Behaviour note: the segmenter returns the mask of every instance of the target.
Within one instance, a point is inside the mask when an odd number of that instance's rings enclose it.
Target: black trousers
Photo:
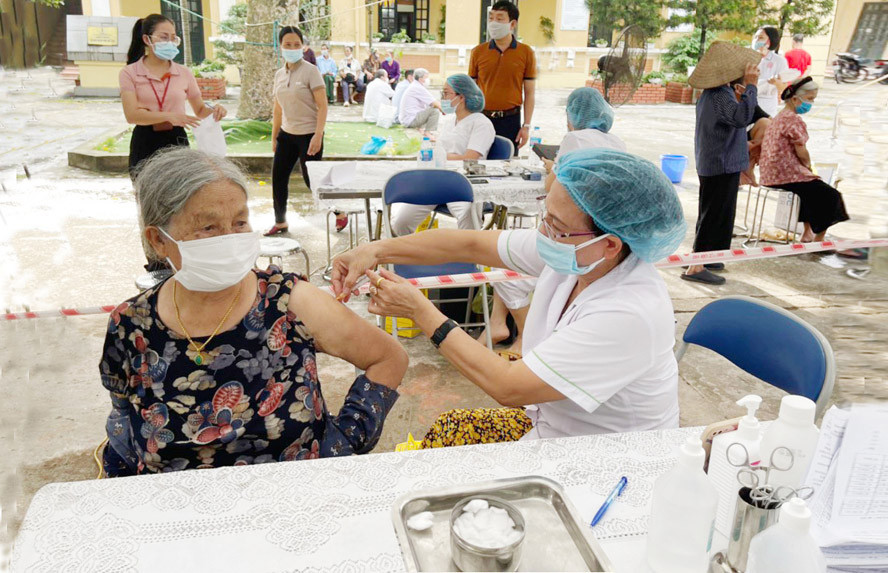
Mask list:
[[[823,232],[836,223],[849,220],[842,196],[840,192],[820,179],[816,179],[811,181],[781,184],[773,186],[788,191],[798,196],[800,200],[799,220],[808,223],[815,234]]]
[[[273,200],[276,223],[284,223],[286,219],[287,204],[289,193],[288,185],[290,176],[297,162],[300,163],[303,177],[305,184],[310,187],[310,181],[306,161],[322,160],[323,150],[323,144],[316,155],[308,155],[309,144],[314,134],[294,135],[281,130],[278,135],[276,151],[274,155],[272,173]]]
[[[134,129],[130,141],[129,168],[130,178],[135,179],[137,165],[161,149],[172,146],[181,146],[188,147],[188,139],[184,127],[175,127],[171,130],[161,131],[154,131],[153,126],[137,125]]]
[[[512,141],[515,148],[516,157],[518,153],[518,146],[516,142],[517,137],[521,128],[521,114],[518,113],[510,116],[499,118],[492,118],[491,121],[495,129],[495,133]]]
[[[713,176],[699,176],[700,182],[698,216],[693,252],[699,252],[730,249],[740,178],[740,173],[732,173]]]

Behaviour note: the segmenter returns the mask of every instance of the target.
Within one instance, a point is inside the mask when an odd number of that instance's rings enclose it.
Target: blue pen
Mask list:
[[[604,502],[595,515],[590,523],[590,527],[594,527],[603,517],[615,499],[621,495],[628,482],[627,478],[623,476]]]

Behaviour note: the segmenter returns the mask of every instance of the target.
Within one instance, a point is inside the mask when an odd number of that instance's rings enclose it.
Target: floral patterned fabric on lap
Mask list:
[[[106,426],[109,443],[103,453],[103,464],[108,477],[193,469],[307,459],[369,452],[377,444],[385,418],[399,394],[360,375],[352,386],[338,415],[334,416],[327,411],[318,378],[314,340],[302,322],[288,309],[289,297],[299,277],[272,266],[266,271],[257,271],[258,291],[252,308],[235,328],[217,335],[203,353],[209,357],[207,364],[197,366],[187,340],[168,328],[157,316],[156,303],[161,284],[118,306],[111,314],[100,368],[102,383],[111,392],[112,408]]]

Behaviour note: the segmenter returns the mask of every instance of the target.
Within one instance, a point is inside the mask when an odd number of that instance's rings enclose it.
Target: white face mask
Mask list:
[[[510,23],[506,23],[494,21],[488,21],[487,26],[488,36],[495,40],[501,39],[511,34],[511,28]]]
[[[217,292],[236,285],[253,269],[260,251],[259,232],[235,233],[188,241],[177,241],[161,228],[161,233],[177,244],[181,258],[181,268],[177,270],[168,257],[167,261],[176,272],[173,277],[188,290],[202,292]]]

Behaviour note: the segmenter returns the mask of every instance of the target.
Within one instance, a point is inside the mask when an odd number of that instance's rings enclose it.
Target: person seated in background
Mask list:
[[[104,473],[110,477],[369,453],[380,438],[384,420],[398,397],[396,390],[407,368],[407,354],[392,338],[301,277],[271,265],[266,271],[253,268],[260,251],[259,236],[250,226],[246,179],[234,164],[221,157],[185,148],[161,152],[145,163],[134,183],[145,250],[151,259],[169,261],[175,275],[121,304],[111,313],[100,364],[100,381],[110,393],[112,408],[106,424],[108,442],[102,454]],[[320,351],[344,359],[365,372],[356,378],[337,416],[327,411],[318,374],[316,354]]]
[[[685,236],[686,224],[676,189],[658,167],[645,159],[611,149],[583,149],[563,155],[556,167],[556,181],[546,199],[540,228],[496,231],[432,230],[399,238],[366,243],[335,258],[331,282],[336,293],[348,295],[361,275],[371,278],[369,313],[389,317],[411,318],[453,366],[505,408],[449,411],[440,417],[425,436],[424,447],[676,428],[679,422],[678,371],[673,349],[675,341],[674,311],[664,279],[653,263],[675,251]],[[379,264],[439,264],[462,262],[512,270],[540,277],[527,322],[524,359],[512,362],[504,361],[449,320],[419,290],[390,271],[372,272]]]
[[[368,84],[365,94],[363,114],[363,121],[375,124],[379,116],[379,112],[380,108],[383,104],[390,105],[394,91],[389,85],[386,71],[381,69],[376,72],[374,80]]]
[[[440,115],[444,113],[441,104],[431,94],[427,88],[429,77],[429,72],[423,68],[417,68],[414,73],[414,80],[406,90],[400,103],[399,114],[399,122],[405,127],[418,129],[423,137],[431,137],[431,132],[437,130]]]
[[[364,91],[365,87],[363,74],[358,62],[353,56],[353,52],[351,46],[345,46],[345,57],[339,62],[339,72],[343,96],[344,106],[347,107],[351,104],[356,104],[354,97],[354,93],[359,93]]]
[[[568,132],[562,140],[555,160],[542,159],[549,173],[545,183],[546,191],[550,189],[555,180],[553,168],[559,159],[567,153],[580,149],[605,148],[626,151],[626,146],[617,136],[609,133],[614,121],[614,111],[597,90],[587,87],[574,90],[568,97],[566,109]],[[494,294],[492,311],[490,318],[492,341],[498,342],[508,339],[511,333],[507,323],[507,317],[510,313],[515,323],[515,336],[509,349],[499,353],[505,358],[511,360],[521,359],[522,353],[522,336],[532,294],[536,284],[535,279],[497,283],[493,285]]]
[[[380,70],[380,60],[377,51],[374,47],[370,52],[368,56],[364,61],[362,65],[363,76],[365,84],[369,84],[375,76],[376,71]]]
[[[439,139],[439,147],[446,151],[448,160],[485,159],[496,135],[492,122],[480,112],[484,109],[484,96],[472,78],[465,74],[456,74],[447,78],[442,94],[441,106],[445,113],[455,113],[456,125],[443,132]],[[392,208],[392,229],[397,236],[413,233],[422,222],[435,207],[434,205],[421,205],[395,204]],[[471,211],[472,203],[466,202],[453,202],[447,204],[449,210],[457,219],[459,229],[472,229]]]
[[[414,70],[409,69],[404,71],[404,81],[399,82],[394,91],[394,95],[392,99],[392,104],[396,111],[396,122],[400,123],[398,115],[400,112],[400,106],[403,96],[407,89],[414,80]]]
[[[380,64],[380,68],[385,70],[388,76],[388,83],[394,88],[398,83],[400,79],[400,65],[398,61],[394,59],[394,55],[393,50],[389,49],[384,52],[385,59]]]
[[[808,135],[805,123],[800,116],[809,111],[818,94],[819,86],[808,76],[796,80],[784,90],[781,96],[785,103],[783,110],[774,117],[764,137],[760,166],[761,181],[763,185],[779,188],[796,194],[800,198],[799,220],[805,224],[802,242],[823,241],[828,227],[849,219],[841,193],[812,172],[812,160],[806,145]]]
[[[338,69],[335,61],[330,55],[327,44],[322,44],[320,57],[317,61],[317,66],[324,80],[327,99],[330,104],[334,103],[336,99],[336,81],[338,73]]]
[[[305,35],[303,43],[303,59],[313,65],[317,66],[316,54],[310,46],[310,38]]]

